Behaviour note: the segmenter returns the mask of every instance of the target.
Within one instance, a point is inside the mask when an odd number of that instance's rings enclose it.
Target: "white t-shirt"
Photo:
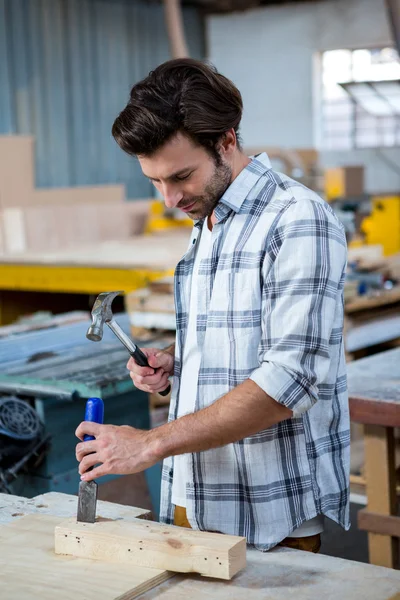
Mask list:
[[[182,367],[178,408],[178,418],[194,412],[201,358],[201,349],[198,345],[196,328],[198,295],[206,292],[198,287],[199,282],[198,273],[201,260],[207,257],[210,249],[212,234],[208,227],[207,219],[205,219],[200,236],[198,240],[193,269],[187,331],[183,352]],[[186,483],[188,479],[187,474],[190,467],[190,454],[175,455],[172,490],[172,502],[175,506],[186,507]],[[305,522],[288,537],[303,537],[314,535],[323,531],[323,514]]]
[[[205,293],[205,290],[199,290],[198,283],[198,273],[201,260],[207,257],[211,243],[211,232],[205,219],[197,245],[193,269],[187,332],[184,344],[178,408],[178,418],[194,412],[201,358],[201,349],[198,345],[196,325],[197,315],[197,301],[199,293]],[[174,456],[174,470],[172,490],[172,503],[177,506],[186,507],[186,493],[187,469],[189,465],[190,454]]]

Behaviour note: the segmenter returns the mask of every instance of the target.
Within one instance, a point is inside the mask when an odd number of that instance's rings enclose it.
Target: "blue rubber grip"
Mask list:
[[[86,403],[85,414],[85,421],[95,422],[103,425],[104,417],[104,404],[102,398],[93,397],[95,398],[89,398]],[[95,438],[94,436],[84,435],[84,441],[94,440]]]

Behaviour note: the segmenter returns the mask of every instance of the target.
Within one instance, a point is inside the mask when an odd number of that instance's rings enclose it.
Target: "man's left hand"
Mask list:
[[[83,481],[90,481],[98,477],[110,474],[130,474],[142,471],[154,465],[159,459],[156,454],[152,441],[154,437],[150,431],[136,429],[129,426],[102,425],[94,422],[82,422],[76,430],[76,436],[82,441],[85,434],[95,436],[96,440],[78,443],[76,447],[76,457],[79,463],[79,472]],[[91,471],[86,471],[94,465],[99,465]]]

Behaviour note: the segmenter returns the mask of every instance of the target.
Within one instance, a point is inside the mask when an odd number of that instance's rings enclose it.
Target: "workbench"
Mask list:
[[[351,421],[364,425],[366,490],[368,507],[358,513],[358,528],[368,531],[369,558],[371,563],[387,567],[398,567],[398,548],[400,533],[400,520],[397,510],[394,427],[400,427],[400,347],[352,362],[347,364],[350,412]]]
[[[265,554],[252,549],[247,550],[247,567],[229,582],[192,575],[176,575],[139,596],[141,600],[259,600],[285,600],[294,597],[298,600],[340,599],[345,600],[394,600],[400,597],[400,572],[366,564],[279,547]],[[0,494],[0,526],[21,518],[25,514],[37,513],[55,515],[61,519],[76,515],[77,497],[56,493],[48,493],[32,499]],[[25,565],[11,565],[7,563],[7,556],[1,556],[0,587],[2,600],[15,600],[18,589],[25,584],[31,591],[25,600],[48,600],[54,592],[39,580],[39,574],[29,575]],[[131,520],[144,512],[136,508],[104,502],[98,502],[98,514],[106,518]],[[96,561],[81,558],[88,563],[84,573],[88,581],[79,581],[81,588],[80,597],[92,598],[90,591],[98,583],[94,578]],[[60,600],[74,597],[64,589],[58,589],[56,596]],[[19,581],[15,581],[7,572],[17,572]],[[107,571],[113,570],[108,562]],[[62,558],[54,556],[55,561]]]
[[[172,272],[187,248],[190,233],[185,227],[181,230],[150,235],[140,235],[127,240],[104,242],[56,252],[38,253],[21,253],[13,255],[0,255],[0,324],[10,323],[22,314],[31,313],[35,310],[52,310],[58,312],[76,309],[88,309],[88,302],[78,296],[96,295],[102,292],[116,290],[130,291],[146,286],[149,282]],[[58,293],[52,296],[48,293]]]

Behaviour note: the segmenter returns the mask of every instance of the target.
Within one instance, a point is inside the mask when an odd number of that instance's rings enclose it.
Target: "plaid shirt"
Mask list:
[[[260,154],[240,173],[222,197],[215,211],[217,222],[213,228],[209,257],[201,261],[198,278],[199,288],[197,319],[197,338],[202,354],[196,397],[193,401],[193,412],[205,408],[249,377],[270,396],[293,411],[293,417],[240,441],[215,449],[187,455],[187,516],[193,528],[243,536],[260,550],[269,550],[306,521],[322,513],[349,529],[349,464],[350,446],[348,401],[343,341],[343,291],[346,261],[346,243],[343,228],[330,207],[313,192],[287,177],[272,170],[266,154]],[[182,357],[187,325],[196,240],[201,233],[202,222],[196,222],[188,249],[175,271],[176,347],[173,389],[169,419],[177,418]],[[173,524],[174,509],[171,500],[174,458],[164,460],[162,475],[161,521]]]

